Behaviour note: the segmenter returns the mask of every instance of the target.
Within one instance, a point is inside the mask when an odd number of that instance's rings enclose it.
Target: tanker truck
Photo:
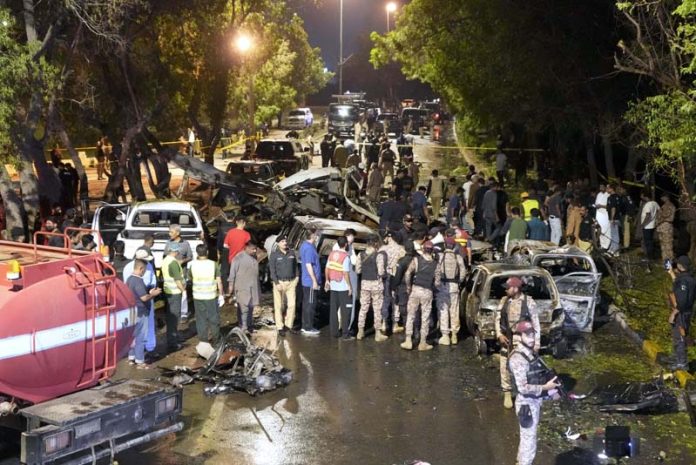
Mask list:
[[[66,234],[38,232],[34,237],[34,244],[0,241],[0,425],[20,430],[20,461],[25,464],[83,464],[114,456],[118,452],[181,430],[182,390],[169,385],[138,380],[112,380],[118,361],[126,356],[133,339],[136,312],[134,296],[100,253],[73,250]],[[62,236],[64,248],[35,245],[46,238],[40,236]]]

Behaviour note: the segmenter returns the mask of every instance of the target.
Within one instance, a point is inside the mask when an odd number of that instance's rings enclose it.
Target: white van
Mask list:
[[[287,129],[304,129],[311,126],[313,123],[313,114],[309,108],[299,108],[289,111],[286,120],[286,125]]]
[[[95,211],[92,228],[99,231],[109,223],[106,219],[113,217],[126,217],[115,239],[123,241],[125,245],[124,255],[127,259],[132,259],[138,247],[142,246],[147,235],[154,235],[155,242],[152,248],[152,253],[155,259],[155,266],[159,268],[163,259],[164,246],[169,239],[169,225],[178,224],[181,228],[181,237],[188,242],[196,258],[195,250],[198,245],[204,243],[204,229],[199,213],[190,202],[175,200],[156,200],[137,203],[131,206],[121,205],[116,206],[104,205]]]

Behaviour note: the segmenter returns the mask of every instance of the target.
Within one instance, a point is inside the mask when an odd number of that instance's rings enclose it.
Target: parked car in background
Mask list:
[[[403,125],[401,120],[396,113],[382,113],[377,116],[375,128],[375,132],[379,133],[383,133],[389,135],[397,135],[403,132]]]
[[[328,131],[341,139],[354,138],[355,129],[355,125],[359,120],[360,116],[358,106],[351,104],[333,103],[329,105],[328,120]]]
[[[555,356],[563,356],[568,348],[563,335],[564,313],[561,305],[559,292],[553,279],[547,271],[539,267],[490,262],[474,266],[461,291],[460,316],[470,334],[474,337],[476,353],[483,355],[499,347],[495,332],[495,317],[500,301],[506,294],[503,285],[509,277],[519,276],[524,284],[523,292],[534,299],[536,303],[541,329],[542,346],[550,349]]]
[[[279,178],[274,168],[274,163],[271,161],[255,160],[235,160],[227,164],[226,172],[228,176],[228,180],[237,184],[242,183],[242,184],[251,182],[256,183],[261,183],[268,186],[272,186]]]
[[[416,108],[403,108],[401,115],[401,121],[404,128],[410,128],[410,134],[417,134],[422,126],[428,128],[430,112],[426,109]]]
[[[304,129],[313,125],[313,114],[309,108],[299,108],[289,111],[286,121],[286,125],[285,125],[287,129]]]
[[[308,148],[306,149],[296,140],[278,140],[266,139],[259,142],[256,147],[253,157],[246,155],[241,160],[247,160],[252,158],[255,160],[264,160],[273,162],[275,172],[279,175],[283,173],[287,176],[303,169],[307,169],[311,162]]]

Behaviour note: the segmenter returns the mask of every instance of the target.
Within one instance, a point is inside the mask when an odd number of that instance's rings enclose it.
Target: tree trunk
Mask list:
[[[68,134],[63,124],[62,116],[58,110],[53,99],[49,105],[49,112],[52,129],[58,136],[62,144],[68,152],[79,177],[79,197],[81,201],[88,200],[89,196],[88,177],[84,166],[77,152],[74,147]],[[87,213],[83,211],[83,215]]]
[[[39,185],[38,180],[34,172],[34,168],[32,162],[22,158],[19,173],[20,188],[24,211],[26,215],[26,229],[30,239],[36,229],[40,224],[40,216]],[[48,204],[44,208],[49,211],[52,205]]]
[[[155,172],[156,185],[152,189],[155,194],[158,198],[166,198],[170,196],[169,183],[171,179],[171,174],[168,167],[168,161],[167,157],[163,156],[163,151],[166,151],[165,147],[161,145],[160,141],[145,128],[144,128],[141,134],[153,147],[157,153],[148,152],[148,158]],[[149,165],[147,168],[149,173]]]
[[[585,141],[586,156],[588,165],[590,180],[592,186],[596,186],[599,184],[598,173],[596,162],[594,145],[595,139],[594,134],[587,132],[584,137]]]
[[[614,154],[613,150],[611,134],[606,131],[602,131],[601,137],[602,141],[604,158],[605,162],[605,167],[609,178],[616,178],[616,173],[614,163]]]
[[[629,145],[628,149],[628,153],[627,160],[624,171],[624,179],[630,176],[632,180],[636,179],[635,173],[637,164],[642,157],[640,151],[636,149],[633,145]]]
[[[26,227],[24,223],[24,211],[22,201],[15,190],[10,176],[6,168],[4,163],[0,163],[0,193],[4,205],[6,228],[7,235],[6,239],[16,241],[27,242],[27,234]]]

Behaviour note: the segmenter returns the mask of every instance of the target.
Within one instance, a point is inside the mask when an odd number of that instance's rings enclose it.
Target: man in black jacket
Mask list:
[[[284,335],[287,329],[292,329],[294,324],[296,304],[296,292],[298,280],[298,262],[295,251],[289,248],[286,235],[281,235],[276,242],[277,247],[271,252],[269,259],[269,269],[273,287],[275,323],[280,335]],[[285,299],[287,311],[283,320],[283,305]]]

